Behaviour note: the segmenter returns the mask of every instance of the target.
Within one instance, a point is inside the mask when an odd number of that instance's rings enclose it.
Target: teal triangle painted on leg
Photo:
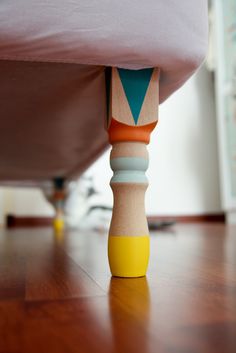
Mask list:
[[[122,85],[126,95],[133,117],[135,124],[137,124],[142,105],[145,97],[148,86],[150,82],[153,71],[151,67],[150,69],[134,70],[122,69],[118,69],[118,70]]]

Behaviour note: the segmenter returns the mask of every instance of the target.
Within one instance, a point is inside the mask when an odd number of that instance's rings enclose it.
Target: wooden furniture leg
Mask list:
[[[148,183],[145,173],[148,167],[148,154],[146,146],[149,142],[151,132],[157,124],[158,118],[159,88],[159,69],[129,70],[124,69],[112,68],[110,84],[109,113],[107,124],[107,129],[112,147],[110,158],[111,167],[114,173],[110,183],[114,197],[114,204],[112,218],[109,232],[108,247],[108,255],[111,272],[113,276],[126,277],[140,277],[145,275],[147,269],[149,257],[149,232],[145,213],[144,198]]]
[[[65,196],[64,183],[64,179],[62,178],[56,178],[52,181],[54,182],[54,187],[53,202],[55,210],[55,216],[53,222],[54,229],[56,233],[59,233],[63,231],[64,227],[64,202]]]

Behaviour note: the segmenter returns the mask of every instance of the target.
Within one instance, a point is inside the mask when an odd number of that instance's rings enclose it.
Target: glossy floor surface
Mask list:
[[[0,237],[0,353],[72,353],[76,352],[143,353],[236,353],[236,227],[227,227],[221,224],[195,225],[185,225],[174,226],[169,232],[151,234],[151,258],[147,278],[131,279],[110,278],[106,253],[106,235],[101,232],[68,232],[63,236],[55,236],[50,228],[32,229],[2,230]]]

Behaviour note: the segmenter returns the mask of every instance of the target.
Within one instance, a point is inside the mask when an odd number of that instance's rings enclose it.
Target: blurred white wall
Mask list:
[[[217,153],[216,116],[214,102],[214,89],[211,75],[203,66],[181,89],[160,106],[159,123],[151,138],[151,142],[148,148],[150,155],[150,166],[147,174],[150,184],[146,196],[146,209],[148,215],[185,215],[220,212],[219,179]],[[0,217],[1,222],[7,212],[20,215],[53,215],[53,209],[44,199],[40,191],[36,189],[14,188],[0,188]],[[99,204],[112,205],[112,193],[109,186],[109,182],[112,175],[109,165],[109,152],[106,152],[85,174],[94,177],[95,186],[100,191],[96,198]]]
[[[54,213],[53,207],[46,201],[42,193],[39,189],[35,188],[29,188],[23,187],[25,188],[16,187],[18,188],[6,187],[0,187],[0,224],[3,224],[4,222],[5,215],[10,214],[21,216],[27,215],[34,216],[52,216]]]
[[[152,136],[152,142],[150,146],[150,167],[149,174],[150,186],[147,196],[147,211],[151,214],[190,214],[213,213],[220,210],[220,198],[217,143],[216,122],[216,118],[214,102],[214,89],[211,77],[207,70],[203,67],[184,87],[171,97],[169,101],[160,107],[160,122],[159,126]]]

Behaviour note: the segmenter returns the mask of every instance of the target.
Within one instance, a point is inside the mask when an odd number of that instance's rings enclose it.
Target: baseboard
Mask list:
[[[215,223],[224,223],[226,222],[226,218],[224,213],[218,213],[214,214],[210,214],[192,215],[179,215],[167,216],[163,215],[159,216],[158,215],[150,216],[147,217],[148,221],[152,222],[159,221],[171,221],[181,223]]]
[[[6,218],[6,227],[10,228],[13,227],[38,227],[51,226],[53,221],[53,219],[52,217],[48,217],[40,216],[42,217],[32,216],[21,216],[7,215]]]
[[[147,216],[148,222],[152,222],[152,223],[156,221],[161,222],[166,222],[189,223],[226,223],[226,218],[224,213],[219,213],[217,214],[213,214],[191,215],[184,215],[168,216],[163,215],[159,216],[157,215],[151,216]],[[53,221],[53,217],[48,217],[40,216],[42,217],[32,216],[21,216],[7,215],[6,220],[6,227],[36,227],[51,226]]]

